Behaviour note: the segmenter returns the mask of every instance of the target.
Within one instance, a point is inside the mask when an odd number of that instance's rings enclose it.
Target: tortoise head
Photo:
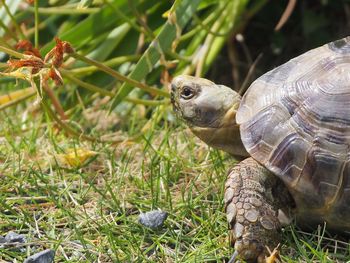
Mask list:
[[[240,95],[231,89],[225,86],[216,84],[206,79],[183,75],[181,75],[174,78],[171,84],[171,99],[174,109],[178,116],[185,121],[195,135],[212,147],[226,151],[234,155],[246,156],[247,154],[241,142],[239,132],[239,128],[236,122],[236,113],[240,103],[241,99]]]

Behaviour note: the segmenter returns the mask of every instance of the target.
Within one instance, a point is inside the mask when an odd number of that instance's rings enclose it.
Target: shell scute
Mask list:
[[[299,175],[300,175],[305,163],[308,145],[305,141],[306,140],[302,138],[296,133],[292,133],[285,137],[271,157],[271,162],[275,164],[274,172],[278,174],[284,174],[286,181],[291,184],[298,180]]]

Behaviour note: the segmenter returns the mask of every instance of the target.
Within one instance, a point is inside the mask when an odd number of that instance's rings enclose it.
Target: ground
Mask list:
[[[0,132],[1,192],[0,235],[12,231],[26,235],[27,242],[14,247],[0,248],[0,262],[20,262],[32,253],[49,248],[56,250],[56,262],[222,262],[234,252],[228,247],[227,227],[223,204],[223,194],[226,171],[237,162],[224,153],[211,149],[192,135],[188,129],[166,110],[169,121],[153,125],[134,140],[116,144],[91,142],[67,136],[52,123],[43,122],[45,117],[34,111],[24,114],[17,114],[24,111],[18,106],[1,113],[2,124]],[[322,227],[310,234],[291,226],[284,229],[281,250],[283,262],[324,262],[345,261],[349,257],[349,246],[334,235],[326,238]],[[146,124],[134,114],[127,132],[113,132],[116,126],[100,124],[107,112],[102,112],[97,123],[85,114],[86,127],[101,125],[103,132],[111,137],[132,138],[132,127]],[[159,208],[168,212],[169,216],[162,228],[155,230],[148,229],[138,224],[138,214]],[[109,115],[109,122],[113,122],[113,116]]]

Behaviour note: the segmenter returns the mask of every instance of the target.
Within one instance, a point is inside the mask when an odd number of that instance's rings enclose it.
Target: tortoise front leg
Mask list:
[[[235,249],[235,254],[237,253],[239,258],[243,259],[249,262],[264,262],[267,251],[266,246],[272,251],[277,246],[280,241],[280,235],[279,231],[281,227],[278,218],[278,210],[285,201],[283,195],[290,196],[282,182],[274,175],[252,158],[248,158],[237,165],[229,172],[228,179],[226,183],[225,198],[227,218],[230,231],[230,240]],[[276,194],[276,190],[281,188],[283,191]]]

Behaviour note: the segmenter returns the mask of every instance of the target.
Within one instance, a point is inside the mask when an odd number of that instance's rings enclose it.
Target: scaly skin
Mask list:
[[[226,210],[230,233],[230,240],[232,245],[238,253],[239,257],[249,262],[264,262],[267,251],[266,246],[272,251],[277,246],[280,241],[280,235],[279,231],[281,227],[278,218],[279,205],[284,201],[278,199],[273,190],[277,185],[282,183],[279,179],[253,159],[249,157],[237,165],[229,172],[228,179],[226,183],[225,198]]]

